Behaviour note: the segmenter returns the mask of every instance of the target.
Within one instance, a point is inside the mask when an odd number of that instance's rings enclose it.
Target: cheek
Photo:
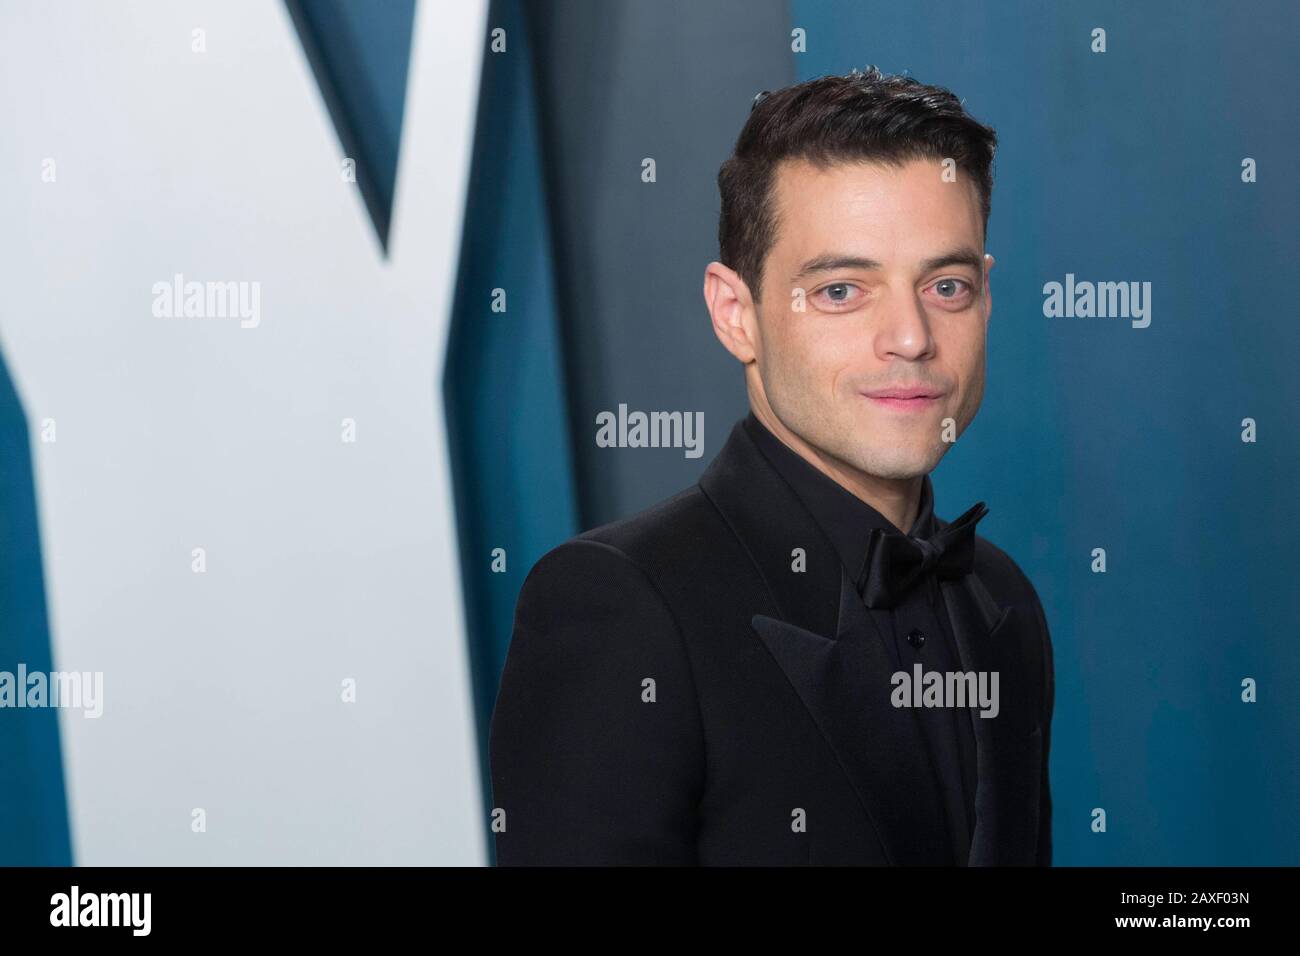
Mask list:
[[[983,363],[981,362],[973,375],[967,388],[966,401],[967,406],[971,413],[979,406],[984,392],[985,376]]]
[[[946,356],[946,365],[965,382],[973,384],[983,374],[986,346],[985,326],[981,323],[973,322],[969,324],[953,324],[948,330],[944,340],[940,342],[940,353]]]
[[[954,356],[956,363],[952,369],[961,383],[961,405],[964,412],[971,416],[982,400],[984,390],[986,351],[983,333],[978,336],[973,336],[964,343],[964,347],[959,354]]]
[[[835,376],[847,353],[843,343],[836,341],[830,329],[805,320],[803,316],[792,316],[783,324],[773,330],[767,357],[769,367],[781,381],[799,384],[816,391],[824,391],[826,382]]]

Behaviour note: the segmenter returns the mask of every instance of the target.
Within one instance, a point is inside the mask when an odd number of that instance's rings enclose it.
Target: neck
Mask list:
[[[756,418],[775,436],[814,467],[878,512],[903,533],[907,533],[913,525],[918,515],[924,476],[896,479],[884,478],[867,473],[809,444],[788,428],[775,415],[765,401],[755,401],[751,394],[751,408]]]

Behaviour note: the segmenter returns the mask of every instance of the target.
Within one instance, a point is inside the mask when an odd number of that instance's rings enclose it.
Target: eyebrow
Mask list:
[[[817,273],[841,269],[879,270],[883,267],[879,261],[865,257],[828,253],[807,260],[793,278],[797,279]],[[982,272],[983,263],[981,258],[974,250],[964,247],[924,260],[921,265],[921,272],[927,272],[953,265],[965,265],[977,272]]]

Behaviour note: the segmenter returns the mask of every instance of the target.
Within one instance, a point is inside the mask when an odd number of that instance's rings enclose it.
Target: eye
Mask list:
[[[945,278],[938,281],[931,286],[942,300],[958,301],[974,292],[972,285],[965,280],[957,278]]]
[[[838,282],[823,287],[814,294],[831,307],[840,307],[852,305],[863,291],[851,283],[845,282]]]

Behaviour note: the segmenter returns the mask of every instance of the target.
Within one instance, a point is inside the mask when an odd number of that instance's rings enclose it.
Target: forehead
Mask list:
[[[943,164],[938,159],[916,159],[896,166],[872,161],[853,161],[819,167],[804,159],[784,161],[778,166],[773,191],[778,232],[771,252],[773,259],[789,259],[828,252],[862,255],[885,263],[924,259],[949,248],[964,246],[983,251],[983,227],[978,187],[962,169],[955,169],[956,181],[945,181]]]

